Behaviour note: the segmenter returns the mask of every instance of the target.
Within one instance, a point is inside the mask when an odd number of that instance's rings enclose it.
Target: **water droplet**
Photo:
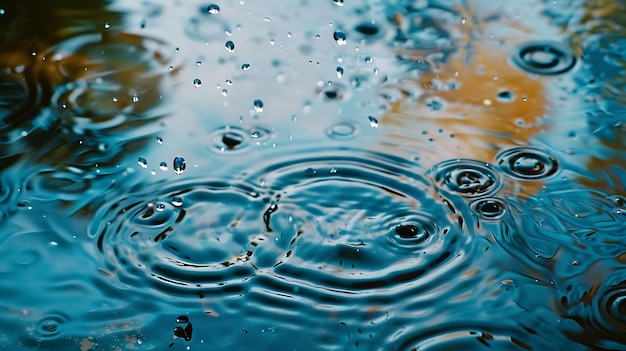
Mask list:
[[[230,40],[226,42],[225,45],[226,50],[230,52],[233,52],[235,48],[235,45],[233,41]]]
[[[341,78],[344,72],[344,71],[343,67],[339,66],[336,69],[336,71],[338,78]]]
[[[197,79],[194,79],[193,83],[194,87],[199,88],[201,85],[202,84],[200,79],[196,78]]]
[[[161,161],[163,162],[160,162],[159,167],[162,171],[167,171],[168,167],[167,168],[167,163],[165,161]]]
[[[216,4],[210,4],[208,7],[208,13],[211,14],[218,14],[220,10],[220,7]]]
[[[243,65],[242,63],[241,69],[244,71],[246,71],[250,69],[250,64],[246,63],[244,63]]]
[[[198,60],[196,62],[196,66],[201,66],[202,65],[202,61]]]
[[[333,35],[334,40],[336,41],[338,45],[345,45],[347,42],[347,37],[345,33],[341,31],[335,31]]]
[[[344,0],[333,0],[334,4],[338,6],[343,6],[344,4]]]
[[[379,122],[378,121],[375,117],[372,116],[368,116],[368,119],[371,127],[376,128],[379,126]]]
[[[133,103],[137,103],[139,101],[139,97],[137,95],[133,95],[132,97],[132,101]]]
[[[165,210],[166,206],[162,203],[157,203],[155,206],[155,210],[161,212],[163,212]]]
[[[110,28],[110,24],[109,23],[105,23],[104,26],[105,29],[109,29]]]
[[[147,160],[143,157],[139,157],[138,159],[138,163],[140,167],[145,169],[146,167],[147,169],[147,164],[148,166]]]
[[[186,167],[186,163],[184,158],[180,156],[176,156],[173,161],[173,169],[175,173],[180,175],[181,174],[183,173]]]
[[[256,99],[255,101],[254,99],[253,105],[254,111],[257,113],[259,113],[263,111],[263,105],[264,105],[262,100]]]
[[[163,140],[162,137],[158,136],[156,136],[156,140],[158,144],[163,144]]]
[[[182,198],[178,197],[173,197],[171,200],[172,205],[176,207],[181,207],[183,205],[183,201]]]
[[[118,102],[118,98],[114,96],[112,99],[113,102]]]
[[[514,100],[515,96],[512,92],[508,91],[502,91],[497,94],[498,101],[505,102],[510,102]]]
[[[375,36],[380,32],[380,30],[379,26],[373,23],[369,22],[365,23],[363,23],[356,26],[355,30],[364,36],[370,37]]]

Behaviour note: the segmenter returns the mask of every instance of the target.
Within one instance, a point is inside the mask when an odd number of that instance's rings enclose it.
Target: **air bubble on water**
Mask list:
[[[225,43],[225,47],[227,51],[232,52],[234,51],[235,45],[233,41],[230,40]]]
[[[244,63],[243,65],[242,63],[241,69],[244,71],[246,71],[250,69],[250,64],[246,63]]]
[[[211,14],[218,14],[220,10],[220,7],[216,4],[210,4],[208,7],[208,13]]]
[[[379,126],[379,122],[378,121],[375,117],[372,116],[368,116],[368,119],[371,127],[376,128]]]
[[[344,72],[344,71],[343,67],[339,66],[336,69],[336,71],[338,78],[341,78]]]
[[[193,80],[193,83],[194,87],[199,88],[201,85],[202,84],[200,79],[197,78]]]
[[[259,113],[263,111],[263,105],[264,105],[262,100],[258,99],[255,99],[253,103],[254,111],[257,113]]]
[[[173,169],[175,173],[180,175],[181,174],[183,173],[186,167],[186,163],[184,158],[181,156],[176,156],[173,161]]]
[[[345,45],[347,42],[347,37],[345,33],[341,31],[335,31],[333,35],[334,40],[336,41],[338,45]]]
[[[344,5],[344,0],[333,0],[334,4],[341,7],[342,6]]]
[[[165,161],[161,161],[163,162],[160,162],[159,167],[162,171],[167,171],[168,167],[167,168],[167,163]]]
[[[138,159],[138,163],[140,167],[145,168],[143,169],[147,168],[147,160],[143,157],[139,157]]]

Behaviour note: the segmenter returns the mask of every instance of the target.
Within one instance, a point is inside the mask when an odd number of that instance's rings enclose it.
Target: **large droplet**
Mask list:
[[[220,10],[220,7],[216,4],[210,4],[208,7],[208,13],[211,14],[218,14]]]
[[[226,51],[232,52],[234,51],[235,45],[233,41],[230,40],[225,43],[225,48],[228,50]]]
[[[181,156],[176,156],[173,161],[173,169],[176,174],[182,174],[184,171],[186,167],[186,163],[184,158]]]
[[[345,45],[347,42],[347,37],[345,33],[341,31],[335,31],[333,35],[334,40],[336,41],[338,45]]]
[[[257,113],[259,113],[263,111],[263,105],[264,105],[262,100],[258,99],[256,99],[255,101],[254,99],[253,105],[254,111]]]

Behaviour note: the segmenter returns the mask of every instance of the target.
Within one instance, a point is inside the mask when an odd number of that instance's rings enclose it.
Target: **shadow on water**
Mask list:
[[[305,1],[173,2],[69,1],[51,2],[27,0],[0,4],[0,277],[0,348],[31,350],[226,350],[436,350],[459,349],[542,350],[624,349],[626,295],[624,132],[626,50],[624,1],[533,1],[531,5],[480,1]]]

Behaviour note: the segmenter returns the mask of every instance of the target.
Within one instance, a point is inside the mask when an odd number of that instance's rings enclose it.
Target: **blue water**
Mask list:
[[[523,3],[483,1],[268,1],[61,1],[21,0],[0,3],[0,350],[561,350],[626,350],[626,152],[624,117],[626,110],[626,1],[527,1]]]

